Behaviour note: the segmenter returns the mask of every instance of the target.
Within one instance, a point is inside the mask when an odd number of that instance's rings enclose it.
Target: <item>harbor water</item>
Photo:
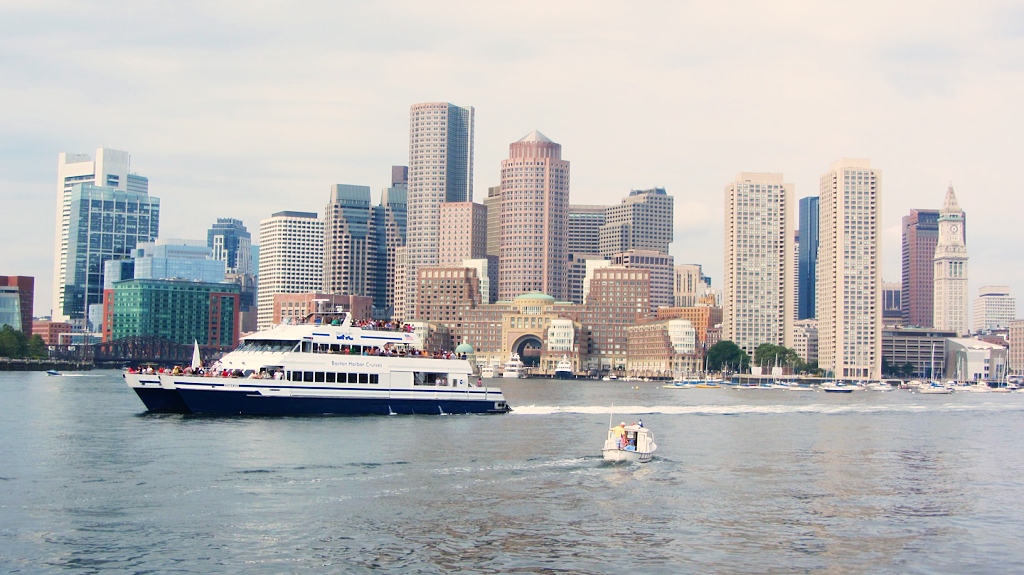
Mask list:
[[[0,573],[999,573],[1024,572],[1024,455],[1024,393],[921,395],[904,391],[833,394],[779,390],[663,389],[659,383],[496,379],[515,411],[506,415],[338,417],[208,417],[148,414],[117,371],[96,371],[53,377],[34,372],[0,373]],[[606,464],[599,454],[610,422],[641,420],[660,446],[650,464]]]

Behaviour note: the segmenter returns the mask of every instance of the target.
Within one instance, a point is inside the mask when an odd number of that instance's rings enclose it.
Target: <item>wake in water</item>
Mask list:
[[[625,416],[653,414],[723,415],[823,414],[830,415],[889,413],[979,412],[1001,412],[1024,411],[1024,404],[1013,404],[991,403],[966,405],[950,403],[938,404],[879,405],[869,404],[853,404],[841,405],[819,404],[795,405],[698,405],[614,406],[558,406],[536,405],[515,406],[510,415],[590,414],[607,414],[612,413]]]

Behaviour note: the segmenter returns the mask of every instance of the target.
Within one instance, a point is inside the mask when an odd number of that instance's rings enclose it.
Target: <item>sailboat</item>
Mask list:
[[[192,371],[198,369],[202,367],[201,357],[198,342],[197,340],[194,340],[194,346],[191,364]]]

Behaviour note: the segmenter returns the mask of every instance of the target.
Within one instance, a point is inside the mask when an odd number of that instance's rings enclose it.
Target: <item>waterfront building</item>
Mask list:
[[[273,295],[281,293],[309,293],[322,291],[324,274],[324,223],[315,212],[281,211],[260,222],[260,244],[257,290],[257,329],[263,330],[273,326]]]
[[[609,206],[601,205],[568,205],[568,227],[567,250],[569,254],[600,254],[600,229],[606,222],[606,212]]]
[[[935,249],[938,242],[938,210],[912,209],[902,220],[902,323],[907,326],[932,327],[934,318],[933,286]]]
[[[87,254],[71,251],[71,227],[73,223],[72,208],[72,190],[75,185],[86,184],[143,195],[148,195],[148,179],[130,172],[130,155],[126,152],[103,148],[98,148],[94,158],[86,154],[60,153],[58,157],[58,173],[55,230],[52,316],[55,321],[67,321],[71,317],[65,310],[66,289],[69,285],[74,287],[74,297],[82,297],[82,288],[87,279],[79,277],[77,283],[69,279],[79,258],[85,256],[91,273],[98,276],[101,265],[98,253]],[[105,232],[119,235],[129,233],[131,228],[140,229],[140,223],[144,223],[144,237],[156,237],[156,224],[150,229],[149,213],[129,212],[115,223],[111,221],[110,230]],[[82,326],[85,309],[76,302],[70,307],[76,311],[76,325]],[[102,210],[102,204],[100,209],[109,216],[120,212],[113,205],[110,210]],[[107,216],[101,216],[101,225],[105,224]],[[97,279],[91,284],[98,285],[102,282]],[[137,198],[133,203],[137,209],[139,205]],[[84,246],[75,244],[76,249]]]
[[[367,320],[371,318],[373,307],[372,298],[365,296],[342,294],[329,294],[316,291],[307,293],[282,293],[274,294],[272,298],[272,305],[271,324],[276,325],[284,323],[296,323],[314,313],[318,313],[324,310],[349,312],[354,321]]]
[[[502,161],[501,178],[501,209],[502,213],[498,292],[500,300],[510,300],[523,293],[537,292],[549,294],[558,299],[566,299],[567,275],[566,277],[570,163],[561,157],[561,146],[535,130],[509,146],[509,158]]]
[[[647,312],[652,312],[661,307],[672,307],[674,302],[673,292],[674,288],[674,257],[670,255],[661,253],[651,250],[628,250],[630,251],[612,255],[610,261],[613,266],[618,266],[628,269],[646,269],[650,271],[650,301],[651,309]]]
[[[683,264],[675,266],[674,271],[673,296],[673,307],[696,307],[699,298],[706,294],[709,287],[708,281],[703,274],[701,264]]]
[[[883,282],[881,298],[882,304],[882,320],[884,325],[891,326],[901,324],[902,320],[902,283]]]
[[[58,289],[63,309],[54,310],[54,318],[70,321],[75,329],[86,330],[90,327],[89,317],[102,318],[104,264],[109,260],[129,258],[136,246],[157,239],[159,228],[160,200],[143,192],[77,182],[70,188],[67,239],[61,251],[69,260],[60,265],[60,275],[66,283]]]
[[[241,220],[230,218],[218,218],[208,231],[207,238],[207,244],[212,250],[213,259],[225,261],[226,273],[235,274],[253,274],[251,236]]]
[[[111,278],[106,278],[105,289],[111,289],[113,281],[132,279],[178,279],[211,283],[219,283],[225,281],[226,271],[226,260],[214,257],[214,250],[201,240],[173,239],[158,239],[149,242],[139,243],[130,253],[130,260],[112,260],[105,263],[104,275],[112,274]]]
[[[880,209],[881,171],[872,168],[868,159],[840,159],[820,179],[819,255],[817,269],[817,317],[819,325],[819,365],[831,377],[855,379],[879,379],[881,366],[880,243]]]
[[[501,233],[501,185],[497,186],[492,186],[488,188],[488,194],[483,203],[487,211],[487,245],[486,252],[488,256],[500,257]]]
[[[251,274],[238,274],[226,273],[224,281],[237,284],[240,289],[239,312],[239,333],[243,336],[255,332],[258,324],[257,291],[257,277]]]
[[[1005,346],[973,338],[964,338],[954,337],[947,340],[944,377],[958,381],[1003,381],[1007,374],[1007,350]]]
[[[70,323],[64,322],[57,322],[46,319],[41,320],[33,320],[33,327],[32,329],[33,335],[40,335],[44,343],[48,346],[62,345],[61,338],[63,334],[70,334],[72,327]]]
[[[612,266],[593,269],[586,301],[581,311],[574,319],[580,323],[588,336],[585,350],[581,348],[588,358],[587,369],[595,371],[624,370],[628,348],[626,329],[648,315],[650,308],[650,271],[646,269],[628,269]]]
[[[938,218],[938,239],[934,255],[934,290],[933,303],[934,307],[933,324],[936,328],[955,331],[959,336],[968,333],[967,316],[968,292],[968,260],[964,222],[964,212],[960,209],[952,185],[947,190],[945,200]]]
[[[607,257],[634,249],[647,249],[667,254],[674,236],[673,219],[673,198],[667,194],[664,188],[654,188],[646,190],[632,190],[620,204],[608,207],[605,211],[605,223],[599,228],[599,249],[601,254]]]
[[[667,379],[703,372],[703,353],[696,345],[696,331],[689,321],[682,319],[666,319],[642,323],[627,327],[627,356],[624,374],[631,377],[645,377]]]
[[[592,259],[585,261],[585,270],[582,288],[582,295],[583,303],[586,304],[589,295],[592,282],[595,276],[596,271],[605,268],[612,266],[610,260],[604,259]]]
[[[812,318],[810,319],[797,320],[794,324],[793,349],[799,357],[809,364],[818,362],[818,333],[817,320]]]
[[[423,321],[438,323],[451,330],[455,328],[464,315],[463,311],[464,307],[479,307],[482,302],[480,280],[477,268],[451,266],[423,267],[417,270],[418,280],[415,316]],[[454,349],[454,345],[450,345],[445,349]]]
[[[439,256],[439,266],[459,265],[464,259],[478,259],[486,257],[487,241],[487,226],[488,214],[486,205],[471,202],[446,202],[441,204],[440,215]]]
[[[972,329],[976,332],[995,330],[1008,328],[1010,323],[1016,316],[1016,302],[1009,292],[1009,286],[986,286],[979,288],[979,297],[974,300],[973,309],[973,318]]]
[[[395,316],[411,320],[416,298],[417,268],[437,266],[439,262],[440,212],[442,202],[467,202],[473,199],[473,173],[474,109],[441,102],[413,104],[410,109],[407,253],[407,268],[404,278],[405,284],[401,300],[396,300]]]
[[[369,223],[367,257],[367,272],[368,294],[374,299],[374,317],[380,319],[389,319],[394,315],[395,295],[399,280],[397,263],[398,249],[405,249],[407,229],[407,190],[404,184],[400,183],[382,192],[379,204],[372,209]],[[403,168],[405,166],[395,166],[392,170]]]
[[[1020,375],[1024,374],[1024,319],[1016,319],[1009,322],[1008,329],[1008,360],[1010,373]]]
[[[369,295],[371,291],[371,268],[368,256],[371,252],[370,246],[371,192],[368,186],[337,184],[331,187],[330,200],[325,209],[324,224],[324,245],[322,290],[328,293],[351,295]]]
[[[928,328],[895,326],[882,329],[882,362],[886,367],[885,376],[907,367],[909,372],[902,375],[907,378],[930,379],[943,377],[943,369],[947,339],[957,336],[954,332]]]
[[[709,334],[719,326],[719,332],[722,321],[722,308],[714,305],[708,305],[709,303],[706,299],[695,306],[683,307],[664,307],[656,309],[656,316],[658,320],[679,318],[689,321],[696,331],[697,343],[702,349],[706,349],[716,342],[709,342]]]
[[[476,269],[480,287],[481,303],[486,304],[494,303],[497,299],[497,258],[490,256],[481,258],[465,259],[460,263],[463,267]]]
[[[236,347],[239,341],[238,322],[240,287],[231,283],[214,283],[184,280],[148,279],[136,278],[113,283],[113,289],[107,292],[104,302],[103,342],[132,337],[153,337],[166,339],[179,344],[193,344],[196,340],[201,345],[224,347]]]
[[[579,304],[584,303],[584,284],[587,276],[588,262],[592,261],[603,262],[608,262],[600,265],[611,265],[604,256],[596,253],[578,253],[568,252],[567,277],[567,300]]]
[[[723,337],[733,342],[751,356],[759,345],[770,344],[791,347],[794,312],[793,227],[794,213],[792,184],[784,183],[782,173],[740,173],[725,189],[725,271],[723,283]]]
[[[17,287],[0,285],[0,327],[8,326],[17,331],[23,331],[24,327],[22,317],[21,298]],[[29,329],[31,329],[31,324],[28,325]]]
[[[810,196],[801,199],[799,203],[799,228],[798,232],[799,242],[798,250],[797,287],[798,299],[797,320],[816,318],[815,311],[816,270],[819,246],[819,196]]]
[[[18,311],[17,326],[12,322],[16,320],[8,316],[6,319],[0,319],[0,326],[6,324],[30,337],[34,332],[33,316],[34,310],[34,276],[0,276],[0,287],[11,288],[16,295]],[[11,307],[13,305],[8,301],[7,306]]]

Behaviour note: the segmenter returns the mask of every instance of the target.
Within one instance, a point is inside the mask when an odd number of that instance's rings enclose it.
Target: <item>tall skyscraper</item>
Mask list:
[[[608,207],[605,213],[605,223],[599,230],[599,252],[606,257],[633,249],[647,249],[666,254],[674,236],[673,223],[673,199],[662,187],[645,190],[632,190],[628,196],[622,200],[621,204]]]
[[[626,269],[645,269],[649,271],[650,286],[649,301],[651,306],[649,313],[654,312],[660,307],[672,307],[674,302],[673,294],[675,269],[673,256],[650,250],[630,250],[628,251],[613,255],[610,259],[611,264]]]
[[[396,316],[411,320],[414,307],[418,267],[437,267],[439,260],[440,207],[441,202],[461,202],[472,201],[473,185],[474,111],[472,107],[459,107],[449,103],[434,102],[414,104],[410,110],[407,255],[408,261],[404,276],[405,290],[402,294],[403,301],[396,302]]]
[[[365,296],[371,292],[369,259],[370,247],[371,192],[368,186],[338,184],[332,186],[330,201],[325,208],[324,225],[324,248],[323,291],[329,294],[358,295]]]
[[[129,153],[100,147],[95,154],[95,159],[86,154],[60,153],[58,159],[58,178],[55,226],[54,261],[52,313],[54,322],[68,321],[69,317],[64,310],[65,290],[77,256],[68,252],[70,239],[72,187],[77,184],[90,184],[115,190],[146,195],[148,191],[148,179],[130,172],[130,158]],[[139,216],[127,214],[119,227],[127,226],[130,219],[137,225]],[[90,262],[89,267],[97,275],[102,267],[102,263]],[[145,218],[148,224],[148,213]],[[147,226],[147,240],[149,231]]]
[[[801,199],[799,203],[799,237],[797,283],[798,287],[798,301],[797,320],[814,318],[816,302],[815,298],[816,282],[816,272],[819,244],[819,198],[815,196],[810,196]]]
[[[1016,317],[1016,300],[1010,294],[1009,286],[984,286],[979,289],[978,298],[974,299],[972,328],[976,332],[998,329],[1006,329]]]
[[[492,186],[488,188],[488,194],[483,203],[487,210],[487,243],[486,254],[496,258],[500,257],[501,227],[501,187],[500,186]]]
[[[509,158],[502,161],[501,184],[502,201],[501,252],[499,262],[499,300],[511,300],[522,293],[541,292],[562,301],[566,298],[567,278],[567,242],[570,163],[561,158],[561,147],[536,130],[509,146]]]
[[[257,298],[258,329],[262,330],[271,327],[273,315],[273,295],[283,293],[310,293],[322,291],[324,267],[324,223],[316,213],[289,211],[273,213],[270,218],[261,221],[259,232],[260,244]]]
[[[699,298],[705,295],[709,287],[700,264],[683,264],[674,266],[673,307],[694,307],[698,305]]]
[[[399,279],[396,264],[396,254],[398,249],[404,249],[406,242],[407,218],[407,190],[404,184],[383,191],[379,205],[373,208],[372,213],[370,238],[371,244],[368,255],[370,293],[374,302],[374,317],[378,319],[390,319],[394,313],[396,285]]]
[[[472,202],[446,202],[441,204],[439,254],[439,266],[460,266],[463,260],[486,258],[488,209],[484,205]]]
[[[207,244],[213,251],[213,258],[225,262],[227,273],[236,274],[252,274],[251,236],[241,220],[230,218],[218,218],[208,231]]]
[[[934,309],[933,305],[934,287],[933,282],[935,249],[938,242],[938,210],[912,209],[902,220],[902,283],[901,287],[902,321],[905,326],[931,327],[933,323]]]
[[[66,281],[61,290],[63,308],[59,312],[78,329],[89,329],[89,316],[101,318],[102,313],[105,261],[127,259],[136,245],[157,239],[159,228],[160,200],[142,192],[128,191],[85,183],[73,185],[70,193],[69,222],[65,255],[68,261],[61,266]],[[91,314],[89,306],[96,306],[96,311]]]
[[[600,254],[600,229],[607,222],[605,213],[609,206],[599,205],[570,205],[568,209],[568,239],[567,249],[569,253],[578,254]]]
[[[968,258],[964,225],[964,212],[960,209],[952,186],[949,186],[938,219],[938,240],[934,254],[934,304],[933,326],[938,329],[950,330],[962,335],[968,333],[967,316]]]
[[[793,185],[784,183],[782,173],[741,173],[725,188],[725,262],[723,308],[723,339],[730,340],[752,356],[758,346],[765,343],[792,347],[793,320],[794,316],[793,226],[794,222]]]
[[[881,283],[879,265],[881,258],[880,233],[880,209],[881,171],[871,168],[870,160],[844,158],[833,163],[830,170],[820,178],[820,240],[817,273],[817,317],[819,325],[819,366],[835,378],[878,379],[881,375]]]

